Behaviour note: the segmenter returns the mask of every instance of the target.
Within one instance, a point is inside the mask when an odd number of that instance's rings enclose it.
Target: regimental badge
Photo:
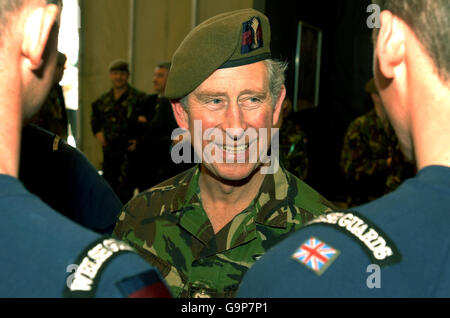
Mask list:
[[[303,264],[309,269],[313,271],[320,276],[331,264],[337,257],[340,253],[340,251],[331,247],[330,245],[326,244],[315,237],[311,237],[306,241],[296,250],[292,256],[292,258],[298,261]]]
[[[241,54],[249,53],[259,48],[263,47],[263,36],[261,24],[259,17],[253,17],[248,21],[243,23],[242,43],[241,46]]]

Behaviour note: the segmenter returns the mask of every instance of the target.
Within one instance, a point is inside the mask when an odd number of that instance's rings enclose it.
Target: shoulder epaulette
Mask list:
[[[322,215],[308,222],[305,226],[310,226],[315,224],[328,225],[341,231],[356,241],[363,249],[366,252],[373,264],[377,264],[381,267],[400,262],[401,260],[401,254],[392,240],[377,226],[365,217],[358,213],[353,211],[347,211],[345,212],[333,212]]]

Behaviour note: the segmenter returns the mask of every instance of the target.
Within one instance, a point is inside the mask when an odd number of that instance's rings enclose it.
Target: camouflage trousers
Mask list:
[[[121,147],[105,147],[103,150],[104,155],[103,166],[103,176],[113,189],[118,196],[122,202],[124,204],[132,198],[133,194],[133,186],[126,174],[124,175],[123,171],[123,167],[128,165],[126,163],[128,155],[125,148]]]

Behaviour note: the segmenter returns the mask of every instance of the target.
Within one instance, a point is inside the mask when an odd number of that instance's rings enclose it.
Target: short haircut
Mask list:
[[[169,70],[170,70],[171,64],[171,62],[163,61],[165,62],[161,62],[157,64],[157,68],[163,68]]]
[[[435,65],[439,76],[444,81],[450,81],[450,0],[373,0],[373,3],[379,6],[381,10],[387,10],[404,21],[410,27],[424,47],[427,53]]]
[[[24,2],[24,0],[0,0],[0,38],[3,37],[3,34],[10,21],[11,15],[11,14],[16,12],[17,11],[23,6]]]
[[[17,12],[20,8],[21,10],[22,6],[29,0],[0,0],[0,37],[1,39],[6,28],[9,23],[11,16],[11,14]],[[53,4],[60,5],[62,4],[62,0],[46,0],[47,5],[48,4]]]

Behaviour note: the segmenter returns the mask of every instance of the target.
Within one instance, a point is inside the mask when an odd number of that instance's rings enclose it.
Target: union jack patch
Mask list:
[[[340,251],[331,247],[318,239],[314,237],[311,237],[303,243],[294,253],[291,257],[303,264],[309,269],[313,271],[320,276],[331,264],[337,257],[340,253]]]

